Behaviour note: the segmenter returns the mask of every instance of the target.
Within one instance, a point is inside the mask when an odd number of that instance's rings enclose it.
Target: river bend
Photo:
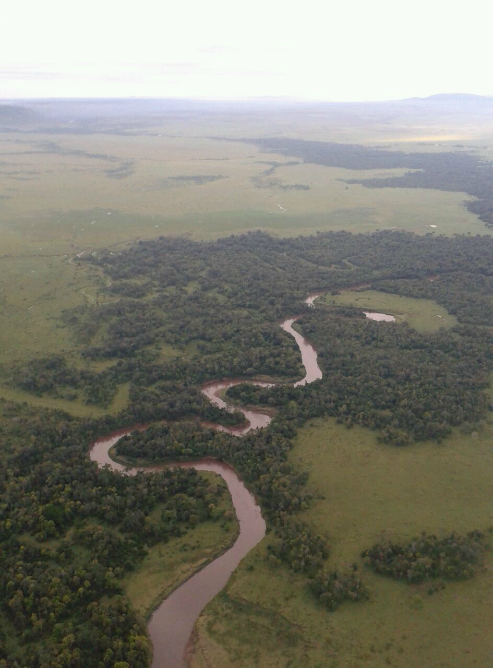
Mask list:
[[[247,489],[233,468],[225,462],[207,458],[194,461],[170,463],[163,465],[129,468],[114,461],[108,452],[122,437],[145,426],[136,426],[129,429],[120,430],[94,442],[90,451],[90,457],[101,467],[107,465],[113,470],[128,475],[134,475],[140,471],[154,472],[168,468],[193,468],[197,470],[214,472],[224,479],[228,487],[239,524],[239,534],[233,545],[221,555],[196,573],[172,592],[156,609],[149,620],[148,629],[153,648],[152,668],[185,668],[185,651],[195,623],[202,610],[226,584],[230,576],[243,558],[265,535],[266,525],[254,496]],[[311,344],[292,327],[297,317],[287,319],[281,323],[282,329],[293,336],[300,349],[306,376],[293,385],[301,386],[322,378],[322,373],[317,361],[317,353]],[[200,389],[218,407],[234,410],[220,395],[222,391],[236,384],[248,382],[267,387],[273,384],[242,379],[227,379],[208,383]],[[267,414],[254,410],[242,410],[246,418],[247,424],[238,428],[228,428],[221,425],[209,425],[240,437],[252,430],[267,426],[272,418]],[[316,295],[310,295],[305,301],[311,306]]]

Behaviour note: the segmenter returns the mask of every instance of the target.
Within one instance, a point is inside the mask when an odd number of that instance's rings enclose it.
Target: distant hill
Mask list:
[[[436,94],[426,97],[414,97],[399,101],[403,103],[410,102],[430,103],[449,104],[465,104],[469,105],[488,104],[493,104],[493,96],[485,96],[473,94],[459,93],[439,93],[441,94]]]
[[[461,93],[440,93],[426,97],[414,97],[400,100],[349,102],[308,101],[282,98],[262,98],[246,100],[203,100],[164,98],[95,98],[10,100],[0,103],[0,129],[41,130],[52,133],[86,134],[112,132],[122,133],[141,132],[142,128],[153,127],[165,120],[190,124],[199,119],[216,119],[222,124],[224,118],[248,114],[270,119],[275,123],[279,115],[314,114],[318,117],[322,114],[326,121],[344,125],[381,124],[427,125],[440,123],[465,125],[490,123],[493,118],[493,97]]]
[[[423,99],[434,100],[440,100],[444,101],[451,100],[476,101],[484,100],[485,101],[493,101],[493,98],[490,96],[486,96],[474,94],[456,93],[442,93],[432,95]]]
[[[0,126],[6,127],[7,126],[19,126],[28,124],[40,120],[40,115],[32,109],[18,105],[6,104],[0,104]]]

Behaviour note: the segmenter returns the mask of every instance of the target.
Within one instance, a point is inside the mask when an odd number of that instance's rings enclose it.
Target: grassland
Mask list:
[[[157,131],[137,136],[106,135],[34,134],[16,136],[10,133],[0,135],[0,192],[2,208],[0,219],[1,254],[0,259],[0,364],[61,352],[77,360],[78,343],[63,321],[63,311],[108,298],[98,294],[104,280],[97,271],[71,261],[74,256],[104,247],[123,248],[130,242],[165,234],[178,234],[206,240],[258,228],[284,236],[315,233],[319,229],[346,229],[359,233],[387,227],[425,233],[434,230],[448,234],[459,232],[484,233],[485,225],[463,207],[464,194],[400,189],[367,189],[360,185],[345,185],[345,179],[382,175],[382,171],[361,172],[293,162],[284,156],[262,153],[254,146],[235,141],[218,141],[199,135],[202,126],[193,125],[179,137]],[[68,402],[58,406],[77,414],[96,413],[86,406]],[[208,126],[208,136],[224,134],[224,128]],[[292,184],[305,185],[309,190],[284,189]],[[253,124],[249,129],[254,136],[260,130]],[[400,174],[400,170],[388,170],[384,173]],[[230,126],[231,137],[239,134]]]
[[[259,228],[284,237],[342,228],[356,233],[386,228],[411,230],[420,234],[493,233],[463,206],[466,194],[414,189],[371,189],[345,183],[346,179],[399,175],[401,170],[355,171],[291,162],[286,156],[261,153],[254,145],[210,139],[215,135],[234,138],[282,135],[307,139],[383,145],[394,150],[421,151],[466,150],[491,158],[493,139],[490,129],[428,124],[421,126],[342,118],[329,122],[322,112],[309,118],[295,113],[264,122],[259,118],[196,119],[191,125],[175,119],[147,128],[139,136],[0,133],[0,364],[60,352],[78,362],[78,342],[63,322],[63,311],[99,299],[103,280],[98,272],[70,261],[75,255],[105,247],[121,248],[133,241],[169,234],[209,239]],[[400,668],[481,668],[491,664],[491,559],[474,580],[454,584],[430,597],[423,588],[396,583],[363,571],[372,598],[367,604],[345,605],[333,615],[316,606],[302,578],[270,567],[264,559],[269,537],[242,562],[225,591],[214,600],[199,620],[192,666],[199,667],[381,668],[391,664]],[[312,422],[300,431],[291,458],[310,473],[309,487],[316,498],[305,517],[329,537],[332,548],[329,566],[343,566],[359,560],[359,554],[383,535],[404,540],[421,531],[469,530],[493,525],[490,506],[493,426],[474,436],[456,433],[441,446],[429,443],[398,450],[377,444],[374,433],[358,428],[348,431],[331,420]],[[183,537],[151,548],[141,567],[126,577],[123,589],[144,617],[158,600],[229,543],[235,530],[225,531],[216,523],[204,523]],[[454,318],[432,303],[369,291],[328,298],[393,314],[421,332],[452,325]],[[80,403],[40,397],[2,387],[0,397],[63,409],[81,416],[103,412]],[[121,386],[110,412],[125,406],[127,388]],[[163,345],[161,357],[172,357],[176,352]],[[309,190],[283,189],[295,184],[308,186]],[[279,163],[270,176],[266,162]]]
[[[491,664],[491,641],[492,555],[488,555],[485,566],[473,580],[448,584],[444,591],[428,596],[426,585],[410,586],[375,575],[360,563],[360,552],[383,537],[406,541],[423,530],[431,532],[464,531],[492,526],[492,516],[490,504],[493,426],[490,422],[481,433],[470,435],[456,433],[440,447],[432,442],[399,449],[378,444],[374,433],[359,427],[349,431],[332,420],[315,420],[300,430],[291,456],[295,462],[310,472],[309,487],[316,498],[304,517],[330,538],[331,550],[328,567],[346,567],[357,561],[371,594],[370,602],[344,605],[332,614],[315,604],[302,579],[286,570],[275,570],[265,561],[267,539],[244,560],[223,593],[215,599],[198,621],[192,668],[238,666],[334,668],[380,668],[389,664],[403,668],[465,668]]]
[[[449,328],[457,325],[457,319],[445,309],[432,300],[416,299],[374,290],[367,290],[363,291],[348,291],[335,296],[327,295],[321,297],[317,300],[317,304],[324,305],[336,304],[353,305],[363,309],[393,315],[398,323],[405,323],[420,332],[434,332],[442,327]]]
[[[71,400],[46,396],[36,396],[26,391],[9,387],[0,386],[0,397],[10,401],[21,402],[25,402],[37,407],[55,410],[61,410],[77,417],[99,416],[108,414],[117,413],[124,409],[128,404],[128,393],[129,387],[127,383],[119,386],[111,405],[106,408],[86,404],[77,400]]]
[[[236,520],[222,520],[217,522],[209,521],[201,523],[181,537],[172,538],[165,544],[158,544],[147,549],[147,555],[135,570],[126,575],[122,582],[123,589],[134,607],[143,618],[147,619],[160,601],[174,589],[207,563],[216,557],[230,546],[238,534],[238,524]],[[225,512],[232,511],[231,498],[223,481],[216,475],[209,473],[201,473],[219,487],[224,488],[225,492],[217,505]],[[159,507],[155,512],[162,512]]]
[[[464,194],[412,189],[368,189],[360,185],[346,185],[345,179],[400,174],[400,170],[361,172],[293,162],[285,156],[261,152],[257,147],[236,141],[218,141],[210,138],[227,134],[234,138],[291,130],[293,136],[303,135],[304,123],[295,132],[296,117],[290,116],[288,125],[281,117],[261,124],[259,118],[183,123],[179,134],[172,119],[155,128],[149,126],[138,135],[106,134],[86,134],[0,133],[0,338],[0,364],[55,352],[76,355],[77,342],[63,324],[62,311],[96,301],[103,280],[97,272],[70,261],[75,255],[104,247],[121,248],[136,240],[170,234],[209,239],[259,228],[281,236],[309,234],[326,229],[365,232],[386,228],[407,229],[420,233],[488,233],[486,226],[463,207]],[[310,137],[333,139],[334,129],[315,117]],[[284,188],[298,184],[310,188],[306,190]]]
[[[26,241],[31,253],[44,246],[44,252],[70,252],[67,247],[84,249],[163,234],[189,234],[198,238],[209,238],[259,228],[283,235],[313,232],[322,229],[351,229],[360,233],[388,226],[424,233],[432,231],[429,225],[434,223],[440,233],[485,232],[485,226],[463,207],[464,194],[406,189],[367,189],[360,185],[345,185],[345,179],[401,175],[403,170],[347,170],[293,162],[284,156],[262,152],[256,147],[248,144],[193,137],[142,136],[126,137],[106,135],[58,136],[54,149],[43,149],[53,138],[48,135],[37,135],[22,147],[28,155],[13,150],[10,137],[0,136],[0,158],[9,166],[0,170],[0,190],[3,212],[1,228],[7,252],[26,252]],[[123,165],[132,165],[123,177],[115,178],[112,171]],[[282,189],[293,184],[308,186],[310,190]],[[273,162],[278,166],[270,176],[265,174]],[[198,176],[207,179],[222,177],[211,181],[196,181]]]

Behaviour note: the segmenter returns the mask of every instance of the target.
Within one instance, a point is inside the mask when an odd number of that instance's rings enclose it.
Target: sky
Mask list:
[[[3,0],[0,28],[0,99],[47,97],[157,97],[231,99],[259,97],[283,97],[333,101],[384,100],[453,92],[493,95],[491,36],[493,3],[481,0],[246,0]]]

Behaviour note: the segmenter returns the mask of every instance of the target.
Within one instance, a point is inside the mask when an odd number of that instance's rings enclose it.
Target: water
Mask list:
[[[396,320],[394,316],[382,313],[374,312],[366,312],[365,310],[365,316],[370,319],[375,321],[390,322],[395,322]]]

